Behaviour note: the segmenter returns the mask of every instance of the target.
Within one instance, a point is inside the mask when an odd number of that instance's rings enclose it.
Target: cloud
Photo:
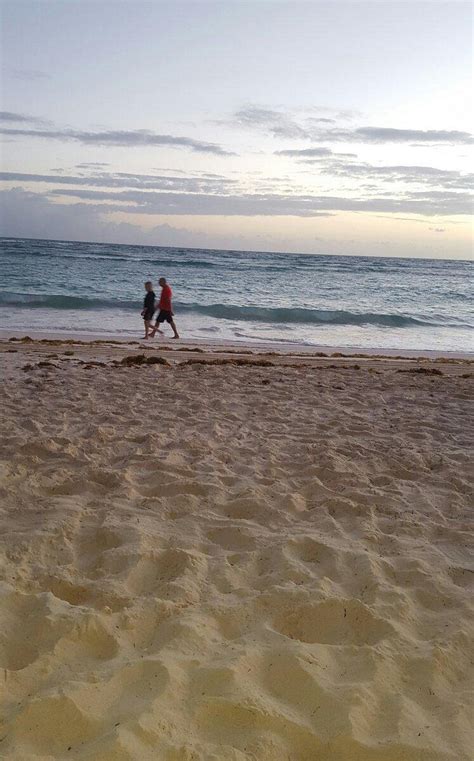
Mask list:
[[[421,145],[456,145],[473,144],[474,138],[470,133],[454,130],[424,130],[377,127],[368,126],[353,129],[337,128],[311,130],[306,132],[306,138],[318,142],[339,142],[369,144],[405,143],[410,144],[414,141]]]
[[[114,220],[104,213],[104,207],[80,203],[67,205],[53,203],[45,196],[17,188],[10,190],[0,190],[0,235],[7,237],[87,241],[149,245],[233,249],[237,248],[250,249],[256,243],[239,234],[222,235],[166,224],[160,224],[148,230],[144,230],[138,225]],[[275,241],[269,239],[266,246],[267,250],[271,245],[275,246]]]
[[[286,178],[261,178],[251,190],[246,182],[206,173],[174,176],[168,175],[101,171],[94,162],[91,174],[70,175],[61,173],[38,173],[0,172],[0,181],[11,183],[38,183],[51,186],[44,195],[53,201],[59,198],[76,200],[79,205],[96,205],[104,214],[121,210],[127,214],[266,217],[277,216],[313,217],[329,215],[343,211],[394,214],[416,214],[425,216],[470,214],[472,207],[472,199],[468,192],[463,192],[465,177],[456,172],[429,167],[411,166],[375,166],[341,161],[331,154],[323,168],[322,174],[339,174],[345,177],[354,177],[359,181],[357,187],[339,191],[339,195],[333,195],[331,190],[319,189],[319,195],[307,193],[306,188],[288,184]],[[393,182],[418,183],[420,188],[386,189],[382,184],[360,183],[360,177]]]
[[[205,174],[198,176],[181,176],[176,177],[163,175],[151,175],[136,173],[116,172],[118,173],[97,172],[92,175],[84,176],[57,174],[34,174],[10,172],[0,172],[0,181],[7,182],[13,182],[42,183],[58,185],[71,185],[110,188],[133,188],[151,190],[178,190],[197,193],[217,191],[224,192],[228,186],[234,186],[238,181],[234,179],[229,179],[219,176],[209,176]]]
[[[33,69],[11,69],[10,74],[13,78],[21,80],[30,81],[37,81],[47,79],[51,79],[51,75],[39,70]]]
[[[447,189],[463,189],[470,190],[473,186],[474,174],[460,172],[456,170],[447,170],[421,165],[386,165],[378,166],[365,163],[345,162],[338,160],[333,160],[322,167],[321,172],[326,175],[349,178],[366,178],[394,183],[417,183],[443,187]]]
[[[374,143],[378,144],[383,143],[408,143],[412,141],[418,141],[419,143],[470,144],[474,142],[472,135],[466,132],[451,130],[429,130],[401,129],[377,127],[362,127],[352,130],[329,130],[326,139],[353,142]]]
[[[377,197],[363,198],[324,195],[260,193],[220,194],[130,190],[115,192],[68,188],[51,190],[50,196],[76,197],[86,201],[109,203],[111,209],[143,214],[169,215],[270,216],[287,216],[314,217],[341,211],[366,211],[392,213],[408,213],[428,216],[470,214],[472,209],[470,194],[464,193],[427,191],[404,193],[397,197],[387,194],[381,194]]]
[[[324,147],[314,147],[316,148],[296,149],[288,149],[276,151],[273,153],[276,155],[292,157],[323,157],[330,156],[334,155],[332,150],[328,148]]]
[[[444,233],[446,231],[445,228],[436,228],[430,227],[429,230],[438,233]]]
[[[350,153],[334,153],[331,149],[324,147],[311,147],[313,148],[297,149],[288,149],[276,151],[273,153],[276,155],[305,159],[309,158],[313,159],[317,159],[329,157],[356,157],[358,154]],[[306,163],[313,163],[313,161],[309,162]]]
[[[283,215],[315,217],[328,215],[330,210],[325,208],[316,208],[314,201],[311,197],[284,195],[268,193],[249,193],[226,195],[215,193],[199,193],[142,191],[136,190],[114,192],[64,188],[51,190],[50,197],[58,196],[78,198],[86,201],[111,203],[110,209],[132,213],[164,215],[257,216],[268,216]]]
[[[336,120],[317,117],[308,117],[303,114],[292,115],[287,112],[252,105],[248,105],[235,112],[232,123],[242,127],[262,130],[276,138],[299,139],[311,140],[315,142],[343,142],[368,144],[407,143],[450,145],[469,144],[473,143],[473,136],[466,132],[455,130],[425,130],[370,126],[364,126],[356,128],[322,127],[321,124],[335,124]],[[347,112],[339,112],[337,119],[347,118]]]
[[[144,146],[159,147],[166,146],[187,148],[195,152],[212,154],[220,156],[236,155],[213,143],[209,143],[186,137],[158,134],[145,129],[129,131],[115,130],[96,132],[83,131],[68,129],[49,130],[0,128],[0,134],[16,137],[30,137],[49,140],[73,141],[88,145],[94,145],[124,147],[140,147]]]
[[[108,242],[112,243],[229,249],[291,251],[314,253],[361,253],[377,255],[387,255],[387,246],[376,242],[356,240],[352,243],[338,234],[337,240],[325,239],[323,246],[315,247],[318,236],[311,236],[310,242],[304,237],[299,237],[296,226],[292,225],[292,234],[287,238],[282,238],[281,233],[271,234],[272,226],[263,220],[246,233],[239,228],[237,233],[231,219],[224,225],[222,233],[213,230],[211,224],[205,224],[202,231],[197,224],[194,229],[188,229],[196,224],[176,218],[177,224],[161,223],[147,230],[141,227],[141,221],[130,216],[127,221],[118,221],[111,207],[106,208],[101,204],[79,202],[70,204],[56,203],[43,195],[15,188],[11,190],[0,190],[0,234],[7,237]],[[404,249],[397,248],[397,252],[407,256],[426,255],[426,242],[418,245],[411,240]],[[423,220],[412,217],[408,221],[426,224]],[[462,249],[463,258],[468,258],[470,251]],[[437,253],[444,254],[444,248]],[[392,214],[388,218],[397,218]]]
[[[105,162],[87,162],[85,163],[81,163],[76,165],[75,164],[76,168],[91,169],[100,168],[110,166],[110,164]]]
[[[240,109],[234,115],[234,121],[240,126],[252,128],[262,129],[270,133],[275,137],[294,138],[303,138],[307,135],[305,129],[301,126],[293,119],[285,113],[256,106],[248,106]]]
[[[150,230],[144,230],[137,225],[109,219],[103,206],[88,205],[81,203],[66,205],[53,203],[43,195],[16,188],[11,190],[0,190],[0,235],[7,237],[30,237],[40,239],[74,240],[123,243],[127,244],[196,246],[196,235],[184,228],[174,228],[169,225],[160,225]]]
[[[314,107],[309,111],[328,113],[337,118],[317,116],[308,116],[308,109],[302,110],[295,115],[285,111],[250,104],[244,106],[234,113],[230,124],[253,129],[262,130],[277,138],[300,139],[310,139],[314,130],[321,129],[321,124],[337,124],[336,119],[343,120],[352,118],[356,113],[348,110],[337,110],[321,107]]]
[[[112,228],[98,215],[98,210],[80,203],[69,206],[51,203],[45,196],[27,191],[20,188],[0,191],[0,228],[2,236],[15,237],[29,237],[41,239],[55,238],[65,240],[90,240],[107,241],[112,233]],[[127,242],[126,231],[122,230],[120,237],[115,239]],[[135,231],[134,236],[129,238],[131,243],[139,229],[135,226],[129,225]]]
[[[15,112],[4,111],[0,111],[0,121],[10,123],[19,123],[28,124],[45,125],[51,123],[38,117],[33,116],[26,114],[22,114]]]

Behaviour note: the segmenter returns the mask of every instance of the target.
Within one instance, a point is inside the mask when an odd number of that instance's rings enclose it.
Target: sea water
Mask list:
[[[105,334],[125,338],[139,338],[143,333],[141,316],[145,280],[152,280],[158,295],[158,277],[165,276],[173,288],[176,324],[183,338],[358,348],[473,352],[472,263],[466,261],[342,256],[192,249],[4,238],[0,240],[0,328],[19,334],[40,332]]]

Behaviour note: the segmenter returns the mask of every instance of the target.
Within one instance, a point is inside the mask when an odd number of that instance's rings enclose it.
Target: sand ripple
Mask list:
[[[0,755],[9,761],[48,761],[60,759],[103,761],[468,761],[473,740],[469,727],[469,653],[473,568],[469,553],[469,483],[466,420],[468,398],[466,378],[399,375],[388,366],[379,374],[357,371],[253,367],[159,366],[144,367],[44,369],[4,382],[1,446],[0,633],[1,698]]]

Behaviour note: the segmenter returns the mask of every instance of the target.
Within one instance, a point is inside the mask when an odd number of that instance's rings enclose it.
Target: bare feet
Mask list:
[[[175,339],[179,339],[180,335],[179,337],[179,334],[176,334],[171,338]]]

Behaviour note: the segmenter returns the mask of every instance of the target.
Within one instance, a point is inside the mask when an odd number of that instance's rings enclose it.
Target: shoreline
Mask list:
[[[31,338],[32,342],[59,341],[65,344],[80,342],[93,345],[99,343],[128,346],[140,346],[148,349],[173,351],[181,348],[189,350],[195,347],[199,351],[213,352],[221,350],[228,350],[237,353],[251,353],[257,355],[269,352],[284,356],[303,355],[310,357],[317,356],[357,358],[418,359],[436,359],[474,361],[474,352],[444,351],[423,349],[417,350],[389,349],[374,347],[370,348],[320,345],[288,344],[275,341],[261,342],[250,342],[241,340],[183,339],[178,340],[157,338],[146,341],[135,337],[125,338],[113,333],[89,333],[80,331],[62,332],[30,330],[26,332],[0,329],[0,342],[24,342],[25,338]]]

